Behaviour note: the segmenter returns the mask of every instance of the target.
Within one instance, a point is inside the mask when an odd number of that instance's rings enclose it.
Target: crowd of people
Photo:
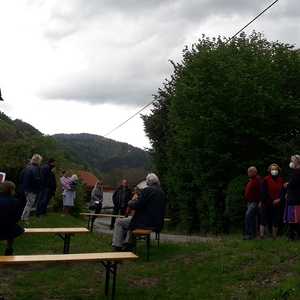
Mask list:
[[[5,255],[13,255],[13,240],[25,231],[17,222],[23,221],[23,225],[27,225],[34,206],[36,216],[41,217],[47,214],[48,205],[57,190],[56,177],[54,171],[56,163],[54,159],[49,159],[46,164],[42,164],[42,156],[38,154],[34,154],[30,161],[20,173],[18,187],[11,181],[5,181],[0,183],[0,240],[5,240],[6,244]],[[116,250],[128,249],[132,247],[130,231],[136,228],[150,228],[159,233],[163,225],[165,210],[165,197],[160,187],[159,179],[155,174],[151,173],[146,177],[147,187],[142,190],[136,188],[133,192],[129,187],[128,180],[123,179],[120,185],[113,194],[112,199],[113,205],[113,216],[110,226],[114,230],[112,246]],[[64,170],[60,179],[63,208],[64,215],[70,214],[71,210],[75,203],[78,178],[75,174],[72,175]],[[103,181],[98,181],[95,185],[91,193],[91,200],[89,204],[89,209],[97,213],[101,212],[103,201]],[[123,218],[116,218],[121,214]]]
[[[249,181],[245,188],[245,198],[247,203],[247,207],[245,215],[245,234],[244,239],[253,239],[257,237],[264,238],[268,231],[275,240],[278,233],[278,229],[287,223],[288,235],[288,239],[293,240],[300,237],[300,155],[293,155],[290,160],[289,168],[291,169],[291,176],[286,183],[281,175],[281,169],[278,164],[272,163],[268,169],[268,175],[262,179],[258,174],[257,168],[254,166],[248,168]]]
[[[132,230],[139,228],[150,229],[156,232],[160,232],[163,226],[165,213],[166,202],[165,195],[160,186],[159,178],[153,173],[149,173],[146,178],[146,187],[141,190],[136,187],[133,191],[129,188],[128,179],[123,179],[120,185],[112,195],[113,209],[113,215],[116,217],[112,217],[110,227],[113,231],[112,247],[114,251],[127,251],[132,250],[133,246],[132,233],[131,235]],[[103,200],[103,181],[98,181],[95,185],[91,193],[91,200],[88,207],[96,213],[100,213],[102,208]],[[118,215],[123,216],[118,218]]]
[[[245,197],[247,204],[245,216],[245,231],[244,239],[265,238],[267,231],[274,239],[277,237],[279,228],[287,224],[289,239],[293,240],[300,237],[300,155],[293,155],[290,160],[291,176],[287,182],[282,178],[280,165],[273,163],[268,168],[268,174],[264,178],[260,177],[256,167],[252,166],[248,168],[249,181],[245,188]],[[6,180],[0,184],[0,240],[6,240],[5,255],[13,255],[13,240],[24,232],[23,228],[17,224],[20,219],[26,224],[30,216],[33,207],[36,206],[36,216],[40,217],[46,214],[49,202],[56,192],[56,178],[54,173],[55,159],[49,159],[46,164],[42,165],[42,157],[36,153],[20,174],[20,180],[17,191],[14,183]],[[124,178],[113,194],[112,199],[114,216],[111,221],[110,227],[113,231],[112,246],[114,251],[131,250],[133,246],[132,231],[137,228],[150,229],[156,232],[161,232],[164,222],[166,203],[165,195],[160,186],[159,178],[153,172],[146,176],[146,187],[141,190],[136,188],[132,191],[129,187],[128,181]],[[78,176],[64,171],[60,179],[64,214],[69,214],[75,202]],[[97,181],[91,193],[91,198],[88,209],[100,214],[103,203],[103,181]]]
[[[46,164],[42,164],[42,156],[38,154],[34,154],[31,159],[20,173],[17,189],[13,182],[9,181],[5,181],[0,184],[0,240],[6,240],[7,244],[5,255],[12,255],[13,251],[13,240],[25,231],[18,224],[19,220],[23,221],[23,225],[27,225],[33,208],[35,208],[35,213],[38,218],[46,215],[49,203],[54,196],[57,190],[56,177],[54,171],[56,163],[54,159],[49,159]],[[69,214],[76,198],[76,189],[78,178],[75,174],[71,176],[64,171],[62,177],[60,178],[62,194],[63,210],[64,214]]]

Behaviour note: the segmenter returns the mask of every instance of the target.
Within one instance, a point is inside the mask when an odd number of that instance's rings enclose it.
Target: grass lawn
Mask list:
[[[243,241],[238,237],[230,236],[223,240],[214,242],[194,244],[168,244],[162,243],[160,248],[152,247],[150,262],[146,262],[143,243],[139,244],[138,252],[140,259],[136,261],[122,264],[119,269],[117,285],[117,299],[202,299],[227,299],[231,300],[246,299],[300,299],[300,242],[289,242],[285,239],[256,241]],[[20,300],[63,299],[105,299],[104,292],[104,270],[101,265],[93,263],[61,263],[6,267],[0,267],[0,294],[8,300],[16,299]],[[58,254],[62,252],[63,242],[58,237],[49,235],[39,236],[26,235],[19,238],[15,245],[15,254]],[[111,237],[97,234],[75,235],[71,241],[71,253],[98,252],[110,251]],[[86,226],[85,221],[71,217],[63,217],[58,214],[51,214],[47,217],[40,219],[32,219],[30,227],[65,227]],[[2,254],[4,245],[1,241],[0,250]]]

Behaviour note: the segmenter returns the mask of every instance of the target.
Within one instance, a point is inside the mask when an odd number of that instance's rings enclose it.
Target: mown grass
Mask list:
[[[300,299],[300,242],[289,242],[285,239],[256,241],[243,241],[238,237],[226,237],[219,241],[194,244],[170,244],[162,243],[158,250],[154,245],[151,249],[151,261],[146,262],[144,252],[144,244],[140,243],[138,253],[140,257],[138,261],[122,264],[119,269],[117,288],[117,299],[141,299],[145,300],[156,299],[227,299],[232,300],[243,299],[288,299],[295,300]],[[6,267],[0,267],[0,294],[9,300],[72,299],[104,299],[104,275],[103,268],[100,264],[90,263],[61,263]],[[58,237],[49,235],[38,236],[28,235],[19,238],[15,245],[15,254],[49,254],[62,252],[63,243]],[[110,251],[111,236],[97,234],[75,235],[71,242],[71,253],[97,252]],[[32,218],[31,227],[42,227],[85,226],[85,221],[71,217],[63,217],[58,214],[51,214],[47,217],[40,219]],[[1,243],[0,251],[3,252],[3,243]]]

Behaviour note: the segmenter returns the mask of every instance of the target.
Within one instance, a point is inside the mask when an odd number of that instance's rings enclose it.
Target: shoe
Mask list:
[[[6,248],[5,250],[5,254],[3,255],[8,256],[14,255],[13,254],[13,248]]]
[[[115,252],[121,252],[122,251],[122,247],[120,247],[112,246],[112,250]]]
[[[128,252],[132,252],[134,249],[134,245],[130,243],[126,243],[126,245],[125,243],[122,249],[122,251]]]

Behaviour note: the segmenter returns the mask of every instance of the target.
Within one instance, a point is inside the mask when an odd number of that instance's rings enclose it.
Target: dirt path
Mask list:
[[[219,238],[215,237],[206,237],[194,235],[181,235],[173,234],[161,233],[160,236],[160,240],[163,242],[184,243],[192,243],[207,242],[220,240]],[[96,219],[94,226],[94,231],[100,233],[109,234],[107,235],[112,235],[112,230],[109,229],[109,225],[110,219],[105,220],[103,219]],[[153,236],[154,238],[154,233]]]

